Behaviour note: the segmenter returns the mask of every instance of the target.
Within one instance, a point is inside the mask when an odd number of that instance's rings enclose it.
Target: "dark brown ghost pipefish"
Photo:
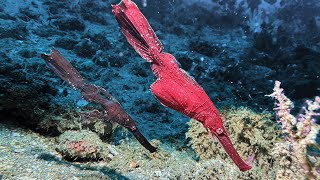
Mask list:
[[[113,12],[118,22],[123,33],[126,37],[128,41],[133,47],[139,55],[140,55],[146,60],[151,63],[152,70],[158,79],[151,86],[151,90],[152,92],[162,104],[171,108],[201,122],[205,128],[209,129],[214,136],[218,139],[227,153],[241,171],[246,171],[252,168],[245,162],[244,162],[232,144],[218,111],[205,92],[196,81],[189,76],[186,72],[180,69],[173,55],[165,52],[163,46],[146,19],[132,0],[122,0],[119,4],[113,6]]]
[[[58,76],[69,84],[75,89],[79,89],[84,99],[90,102],[96,103],[102,106],[105,111],[102,117],[105,120],[114,122],[128,129],[136,138],[140,143],[142,145],[151,152],[155,152],[156,148],[151,145],[148,141],[139,131],[136,125],[131,117],[127,114],[118,101],[103,88],[101,87],[90,84],[86,84],[83,77],[80,74],[60,53],[60,52],[54,49],[49,55],[43,53],[42,57],[49,66]]]

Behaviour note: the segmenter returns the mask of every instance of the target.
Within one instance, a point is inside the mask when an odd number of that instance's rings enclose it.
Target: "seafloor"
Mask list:
[[[181,0],[155,1],[147,1],[147,6],[143,7],[141,1],[135,1],[147,18],[164,46],[166,52],[173,53],[181,67],[197,80],[220,110],[234,144],[244,158],[255,152],[254,166],[251,171],[241,173],[225,154],[219,145],[202,129],[188,118],[160,104],[150,92],[149,87],[156,79],[147,63],[133,50],[122,34],[111,10],[111,5],[119,2],[114,0],[66,0],[62,1],[44,0],[0,0],[0,179],[285,179],[318,178],[312,174],[318,174],[320,151],[313,151],[309,158],[313,172],[303,176],[302,168],[297,164],[299,158],[290,153],[290,144],[286,144],[280,129],[275,126],[276,117],[273,109],[275,100],[264,95],[272,94],[275,80],[281,81],[287,95],[295,103],[294,114],[298,114],[304,101],[320,95],[320,6],[317,1],[306,3],[301,0],[280,3],[274,0],[250,1],[230,1],[230,4],[222,1],[185,1]],[[129,132],[118,126],[95,119],[91,124],[83,123],[83,112],[102,109],[82,99],[80,93],[61,80],[49,69],[41,58],[41,54],[50,52],[52,48],[58,49],[90,83],[103,87],[115,97],[132,117],[140,130],[160,151],[152,154],[143,148]],[[94,154],[71,154],[63,144],[69,141],[78,141],[82,138],[89,141],[94,139]],[[243,7],[234,5],[238,2],[244,2]],[[276,147],[289,150],[281,153]],[[267,8],[261,8],[263,3]]]

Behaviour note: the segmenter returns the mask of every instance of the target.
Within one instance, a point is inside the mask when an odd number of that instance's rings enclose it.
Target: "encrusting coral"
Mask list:
[[[84,161],[99,160],[103,159],[107,161],[109,152],[108,148],[108,144],[103,143],[102,141],[97,134],[91,131],[87,130],[82,130],[80,131],[67,131],[60,135],[57,139],[58,144],[57,149],[57,151],[61,153],[64,157],[66,159],[73,161]]]
[[[258,114],[245,107],[237,108],[231,107],[233,108],[226,108],[221,111],[221,115],[224,122],[236,149],[239,151],[240,155],[244,156],[255,155],[255,162],[251,171],[246,172],[246,176],[250,176],[250,174],[260,174],[263,178],[263,171],[270,173],[264,175],[271,178],[275,173],[271,169],[275,160],[272,154],[272,148],[277,141],[280,133],[276,128],[273,122],[269,119],[273,116],[269,113]],[[220,157],[223,161],[228,161],[227,155],[216,146],[221,146],[217,141],[213,141],[207,130],[197,121],[192,120],[188,123],[190,127],[189,130],[186,134],[186,137],[191,139],[189,143],[201,160],[208,160],[214,158],[216,159]]]
[[[77,130],[88,129],[92,131],[97,133],[101,139],[105,142],[110,142],[113,140],[114,132],[117,127],[116,123],[105,121],[99,116],[90,116],[90,114],[94,113],[98,114],[100,112],[92,107],[88,107],[90,108],[86,108],[74,110],[67,108],[62,112],[58,110],[52,113],[49,113],[43,116],[43,120],[39,124],[40,127],[48,131],[49,129],[59,135],[69,130]]]

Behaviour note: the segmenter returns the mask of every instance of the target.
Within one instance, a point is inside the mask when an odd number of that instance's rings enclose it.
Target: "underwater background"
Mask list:
[[[320,117],[320,0],[134,0],[151,25],[167,52],[175,56],[181,67],[200,84],[218,108],[233,144],[243,158],[254,155],[253,168],[245,172],[240,172],[218,143],[201,124],[167,107],[161,105],[150,91],[150,86],[156,79],[150,68],[150,64],[141,58],[125,39],[113,14],[111,6],[120,0],[0,0],[0,179],[320,179],[320,145],[319,129]],[[142,147],[130,132],[118,125],[92,116],[88,116],[89,112],[104,111],[99,105],[83,100],[82,95],[53,73],[41,57],[42,53],[49,53],[54,48],[59,50],[89,83],[103,87],[119,101],[123,108],[133,119],[144,136],[158,149],[158,153],[151,153]]]

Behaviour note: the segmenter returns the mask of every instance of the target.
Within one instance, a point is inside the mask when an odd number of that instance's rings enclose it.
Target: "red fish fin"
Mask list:
[[[163,106],[168,107],[167,105],[166,101],[164,102],[163,96],[164,97],[162,94],[164,92],[162,88],[164,86],[161,84],[165,83],[159,79],[157,79],[150,87],[151,91],[155,97]],[[165,103],[166,103],[165,105],[164,103]]]
[[[154,59],[150,56],[150,50],[157,50],[159,53],[163,51],[163,47],[160,41],[156,35],[148,22],[144,16],[140,11],[136,5],[130,0],[123,0],[118,4],[112,6],[114,15],[115,15],[117,22],[118,22],[123,33],[126,37],[128,41],[133,47],[138,54],[149,62],[153,62]]]

